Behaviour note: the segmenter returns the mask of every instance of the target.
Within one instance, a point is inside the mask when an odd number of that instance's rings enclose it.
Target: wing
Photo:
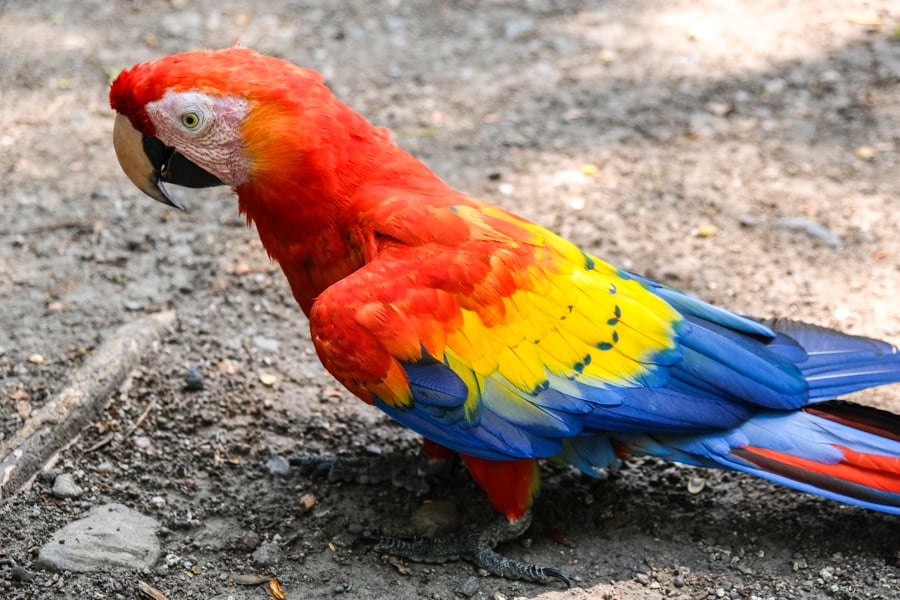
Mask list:
[[[324,366],[352,391],[427,438],[464,453],[487,458],[544,457],[560,454],[566,440],[587,433],[619,431],[691,432],[735,426],[754,410],[753,402],[776,407],[800,406],[806,401],[805,381],[790,361],[764,348],[775,335],[765,326],[615,269],[548,231],[495,208],[470,201],[441,209],[444,226],[453,229],[452,242],[430,240],[405,229],[375,232],[384,237],[374,258],[364,267],[327,289],[315,302],[310,317],[313,338]]]

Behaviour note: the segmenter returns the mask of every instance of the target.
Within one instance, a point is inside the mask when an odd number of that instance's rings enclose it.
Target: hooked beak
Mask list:
[[[220,179],[190,161],[174,148],[167,146],[157,138],[145,135],[134,128],[128,118],[121,114],[116,114],[113,137],[114,146],[119,163],[126,175],[138,189],[159,202],[180,209],[184,208],[171,198],[162,182],[194,188],[210,187],[225,184]]]

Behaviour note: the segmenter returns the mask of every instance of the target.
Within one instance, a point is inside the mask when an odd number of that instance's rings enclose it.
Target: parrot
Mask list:
[[[543,460],[564,464],[595,477],[632,456],[650,456],[702,467],[734,470],[837,501],[895,515],[900,514],[900,415],[838,399],[851,392],[900,381],[900,351],[892,344],[786,318],[756,319],[721,308],[671,287],[614,266],[542,226],[449,186],[422,162],[396,144],[387,129],[373,125],[335,96],[318,72],[238,45],[220,50],[195,50],[141,63],[121,72],[110,85],[109,100],[114,113],[113,145],[123,172],[138,189],[157,201],[182,209],[165,185],[192,187],[229,186],[237,197],[237,209],[256,230],[269,257],[278,263],[307,322],[320,363],[351,393],[422,436],[427,451],[459,458],[498,514],[495,523],[469,539],[440,545],[440,540],[378,538],[376,548],[413,560],[467,559],[499,576],[538,582],[567,578],[560,568],[522,563],[493,551],[497,543],[520,536],[529,526]]]

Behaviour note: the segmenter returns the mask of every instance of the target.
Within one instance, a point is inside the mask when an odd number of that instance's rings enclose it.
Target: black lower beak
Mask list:
[[[152,165],[157,179],[157,186],[166,198],[169,204],[178,208],[183,208],[170,198],[162,183],[163,182],[190,188],[201,188],[225,185],[219,178],[198,166],[172,147],[167,146],[157,138],[144,135],[142,139],[143,150]]]
[[[180,209],[184,208],[172,199],[163,185],[164,182],[191,188],[211,187],[225,184],[219,178],[198,166],[172,147],[167,146],[157,138],[141,134],[121,115],[117,115],[114,131],[114,144],[119,162],[129,179],[142,191],[155,200]]]

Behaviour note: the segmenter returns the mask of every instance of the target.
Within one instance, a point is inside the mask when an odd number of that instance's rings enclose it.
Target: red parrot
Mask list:
[[[500,527],[460,551],[496,574],[533,580],[565,576],[556,569],[512,562],[483,548],[525,530],[539,482],[539,458],[568,462],[591,476],[628,455],[651,455],[700,466],[734,469],[835,500],[900,515],[900,415],[832,400],[842,394],[900,380],[900,351],[887,343],[788,320],[755,321],[608,264],[540,226],[452,188],[394,142],[386,129],[375,127],[333,96],[318,73],[241,47],[222,50],[188,52],[137,65],[121,73],[111,86],[110,103],[116,113],[114,143],[120,164],[133,183],[153,199],[175,206],[162,183],[196,187],[228,184],[238,196],[238,208],[256,227],[267,253],[279,263],[308,322],[317,353],[326,369],[354,394],[420,434],[431,444],[457,452],[502,518]],[[411,558],[430,560],[441,552],[387,541],[381,547]]]

